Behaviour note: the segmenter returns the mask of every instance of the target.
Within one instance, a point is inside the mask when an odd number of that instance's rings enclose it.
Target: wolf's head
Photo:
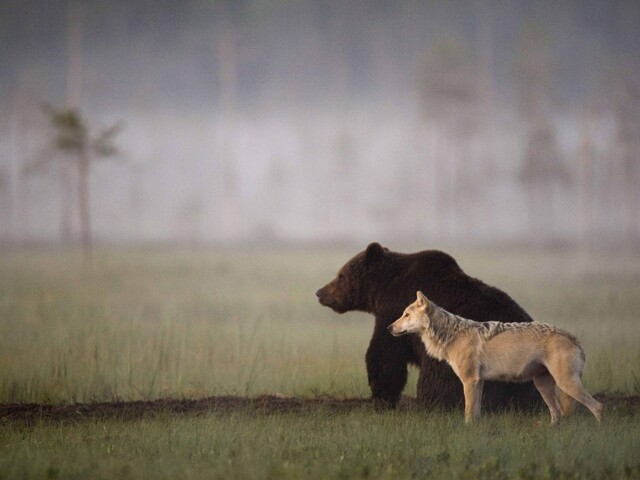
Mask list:
[[[417,299],[404,310],[403,315],[388,327],[388,329],[392,335],[399,336],[411,333],[419,333],[426,329],[429,325],[430,320],[428,314],[428,310],[429,302],[422,292],[418,290],[417,295]]]

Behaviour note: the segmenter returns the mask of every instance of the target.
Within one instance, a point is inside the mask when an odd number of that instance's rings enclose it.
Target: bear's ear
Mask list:
[[[379,243],[375,242],[368,245],[365,252],[365,259],[367,263],[374,261],[382,257],[384,253],[383,247]]]

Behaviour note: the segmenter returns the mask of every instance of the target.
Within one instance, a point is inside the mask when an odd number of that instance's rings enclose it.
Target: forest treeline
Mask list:
[[[637,244],[640,230],[640,70],[638,57],[640,10],[635,2],[499,2],[221,1],[5,2],[0,5],[0,153],[0,236],[4,242],[39,241],[72,242],[88,238],[107,241],[359,240],[372,238],[435,239],[459,242],[554,241]],[[55,130],[42,102],[82,115],[95,131],[120,122],[119,159],[91,168],[84,196],[71,159],[54,146]],[[83,232],[83,224],[93,225],[94,235]],[[93,200],[83,208],[80,196]]]

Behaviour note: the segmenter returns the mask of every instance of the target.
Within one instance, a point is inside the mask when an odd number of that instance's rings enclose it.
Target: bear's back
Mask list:
[[[407,255],[403,259],[406,264],[403,275],[407,275],[406,279],[401,278],[399,284],[405,283],[414,287],[407,288],[398,307],[400,313],[415,298],[415,290],[421,290],[424,294],[438,305],[454,314],[477,321],[529,322],[533,319],[507,294],[501,290],[466,274],[452,256],[437,250],[429,250]]]

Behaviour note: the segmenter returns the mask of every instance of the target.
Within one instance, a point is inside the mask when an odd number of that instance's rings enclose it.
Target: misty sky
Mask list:
[[[640,5],[636,2],[470,2],[254,1],[229,2],[195,1],[82,2],[79,19],[73,20],[74,2],[4,1],[0,3],[0,170],[3,180],[1,238],[59,239],[63,203],[55,159],[48,172],[22,179],[23,166],[46,152],[51,132],[39,105],[77,106],[95,129],[123,120],[125,127],[119,139],[123,158],[91,168],[91,208],[96,238],[106,240],[144,240],[287,239],[313,240],[386,238],[439,239],[463,242],[470,236],[501,241],[529,236],[534,222],[545,222],[535,230],[542,236],[569,239],[580,235],[580,213],[588,215],[590,227],[605,236],[625,230],[632,219],[614,207],[631,197],[624,195],[624,171],[618,169],[616,140],[623,117],[615,107],[619,85],[639,83]],[[592,195],[599,206],[582,207],[578,156],[589,134],[593,160]],[[523,162],[547,162],[560,165],[530,198],[522,181]],[[532,198],[547,198],[538,206],[547,214],[538,218],[531,209]],[[594,128],[585,134],[584,114],[592,111]],[[69,200],[74,219],[77,208],[73,191]],[[458,97],[438,84],[458,87]],[[521,105],[538,104],[533,113]],[[531,149],[549,153],[533,155]]]

